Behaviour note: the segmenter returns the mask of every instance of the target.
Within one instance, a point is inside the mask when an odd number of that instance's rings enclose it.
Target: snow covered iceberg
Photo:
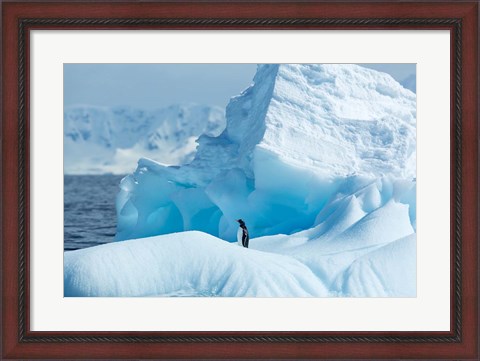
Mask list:
[[[354,65],[259,65],[253,84],[240,95],[231,99],[226,111],[227,128],[218,136],[202,135],[198,140],[198,148],[192,163],[179,167],[167,167],[145,158],[139,160],[137,170],[122,181],[117,201],[118,226],[116,239],[122,240],[190,230],[199,230],[229,241],[234,241],[237,227],[235,220],[241,217],[245,220],[253,237],[283,233],[289,234],[312,227],[319,223],[319,213],[347,182],[351,193],[384,177],[390,177],[391,188],[399,178],[413,182],[416,175],[416,95],[401,86],[389,75]],[[387,202],[392,193],[383,191],[378,207]],[[416,215],[411,214],[413,223]]]
[[[217,107],[213,107],[190,104],[172,106],[149,111],[145,110],[126,107],[112,107],[75,106],[67,108],[64,113],[64,168],[66,174],[98,174],[107,173],[124,174],[132,172],[138,159],[143,156],[148,156],[164,164],[182,164],[190,162],[193,158],[196,148],[196,139],[203,133],[213,136],[219,135],[225,128],[224,110]]]

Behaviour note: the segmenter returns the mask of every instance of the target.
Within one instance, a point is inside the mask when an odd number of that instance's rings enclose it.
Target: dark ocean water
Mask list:
[[[114,238],[116,230],[116,220],[115,199],[119,189],[119,184],[123,176],[113,175],[64,175],[64,250],[74,250],[112,242]]]

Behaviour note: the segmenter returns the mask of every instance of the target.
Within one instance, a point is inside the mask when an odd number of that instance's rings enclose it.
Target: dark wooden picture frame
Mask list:
[[[479,1],[403,2],[312,2],[298,3],[290,2],[174,3],[152,2],[26,2],[8,1],[2,3],[2,173],[1,180],[2,258],[2,359],[147,358],[316,358],[383,358],[479,359],[478,244],[478,22]],[[451,326],[449,332],[137,332],[32,332],[29,327],[30,176],[29,111],[29,32],[33,29],[344,29],[448,29],[451,34],[451,236]]]

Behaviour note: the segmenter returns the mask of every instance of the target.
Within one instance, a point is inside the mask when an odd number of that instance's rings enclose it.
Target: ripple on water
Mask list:
[[[116,230],[116,220],[115,199],[119,189],[120,180],[125,176],[122,175],[64,175],[64,250],[72,250],[85,248],[101,244],[112,242],[114,238]]]

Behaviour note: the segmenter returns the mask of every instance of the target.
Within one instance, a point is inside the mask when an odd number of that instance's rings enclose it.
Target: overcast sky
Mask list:
[[[256,64],[64,64],[64,106],[81,105],[110,106],[123,105],[147,109],[158,108],[178,103],[195,103],[225,107],[231,97],[237,95],[250,85],[256,70]],[[365,66],[389,73],[399,82],[415,74],[416,70],[415,64],[369,64]]]

